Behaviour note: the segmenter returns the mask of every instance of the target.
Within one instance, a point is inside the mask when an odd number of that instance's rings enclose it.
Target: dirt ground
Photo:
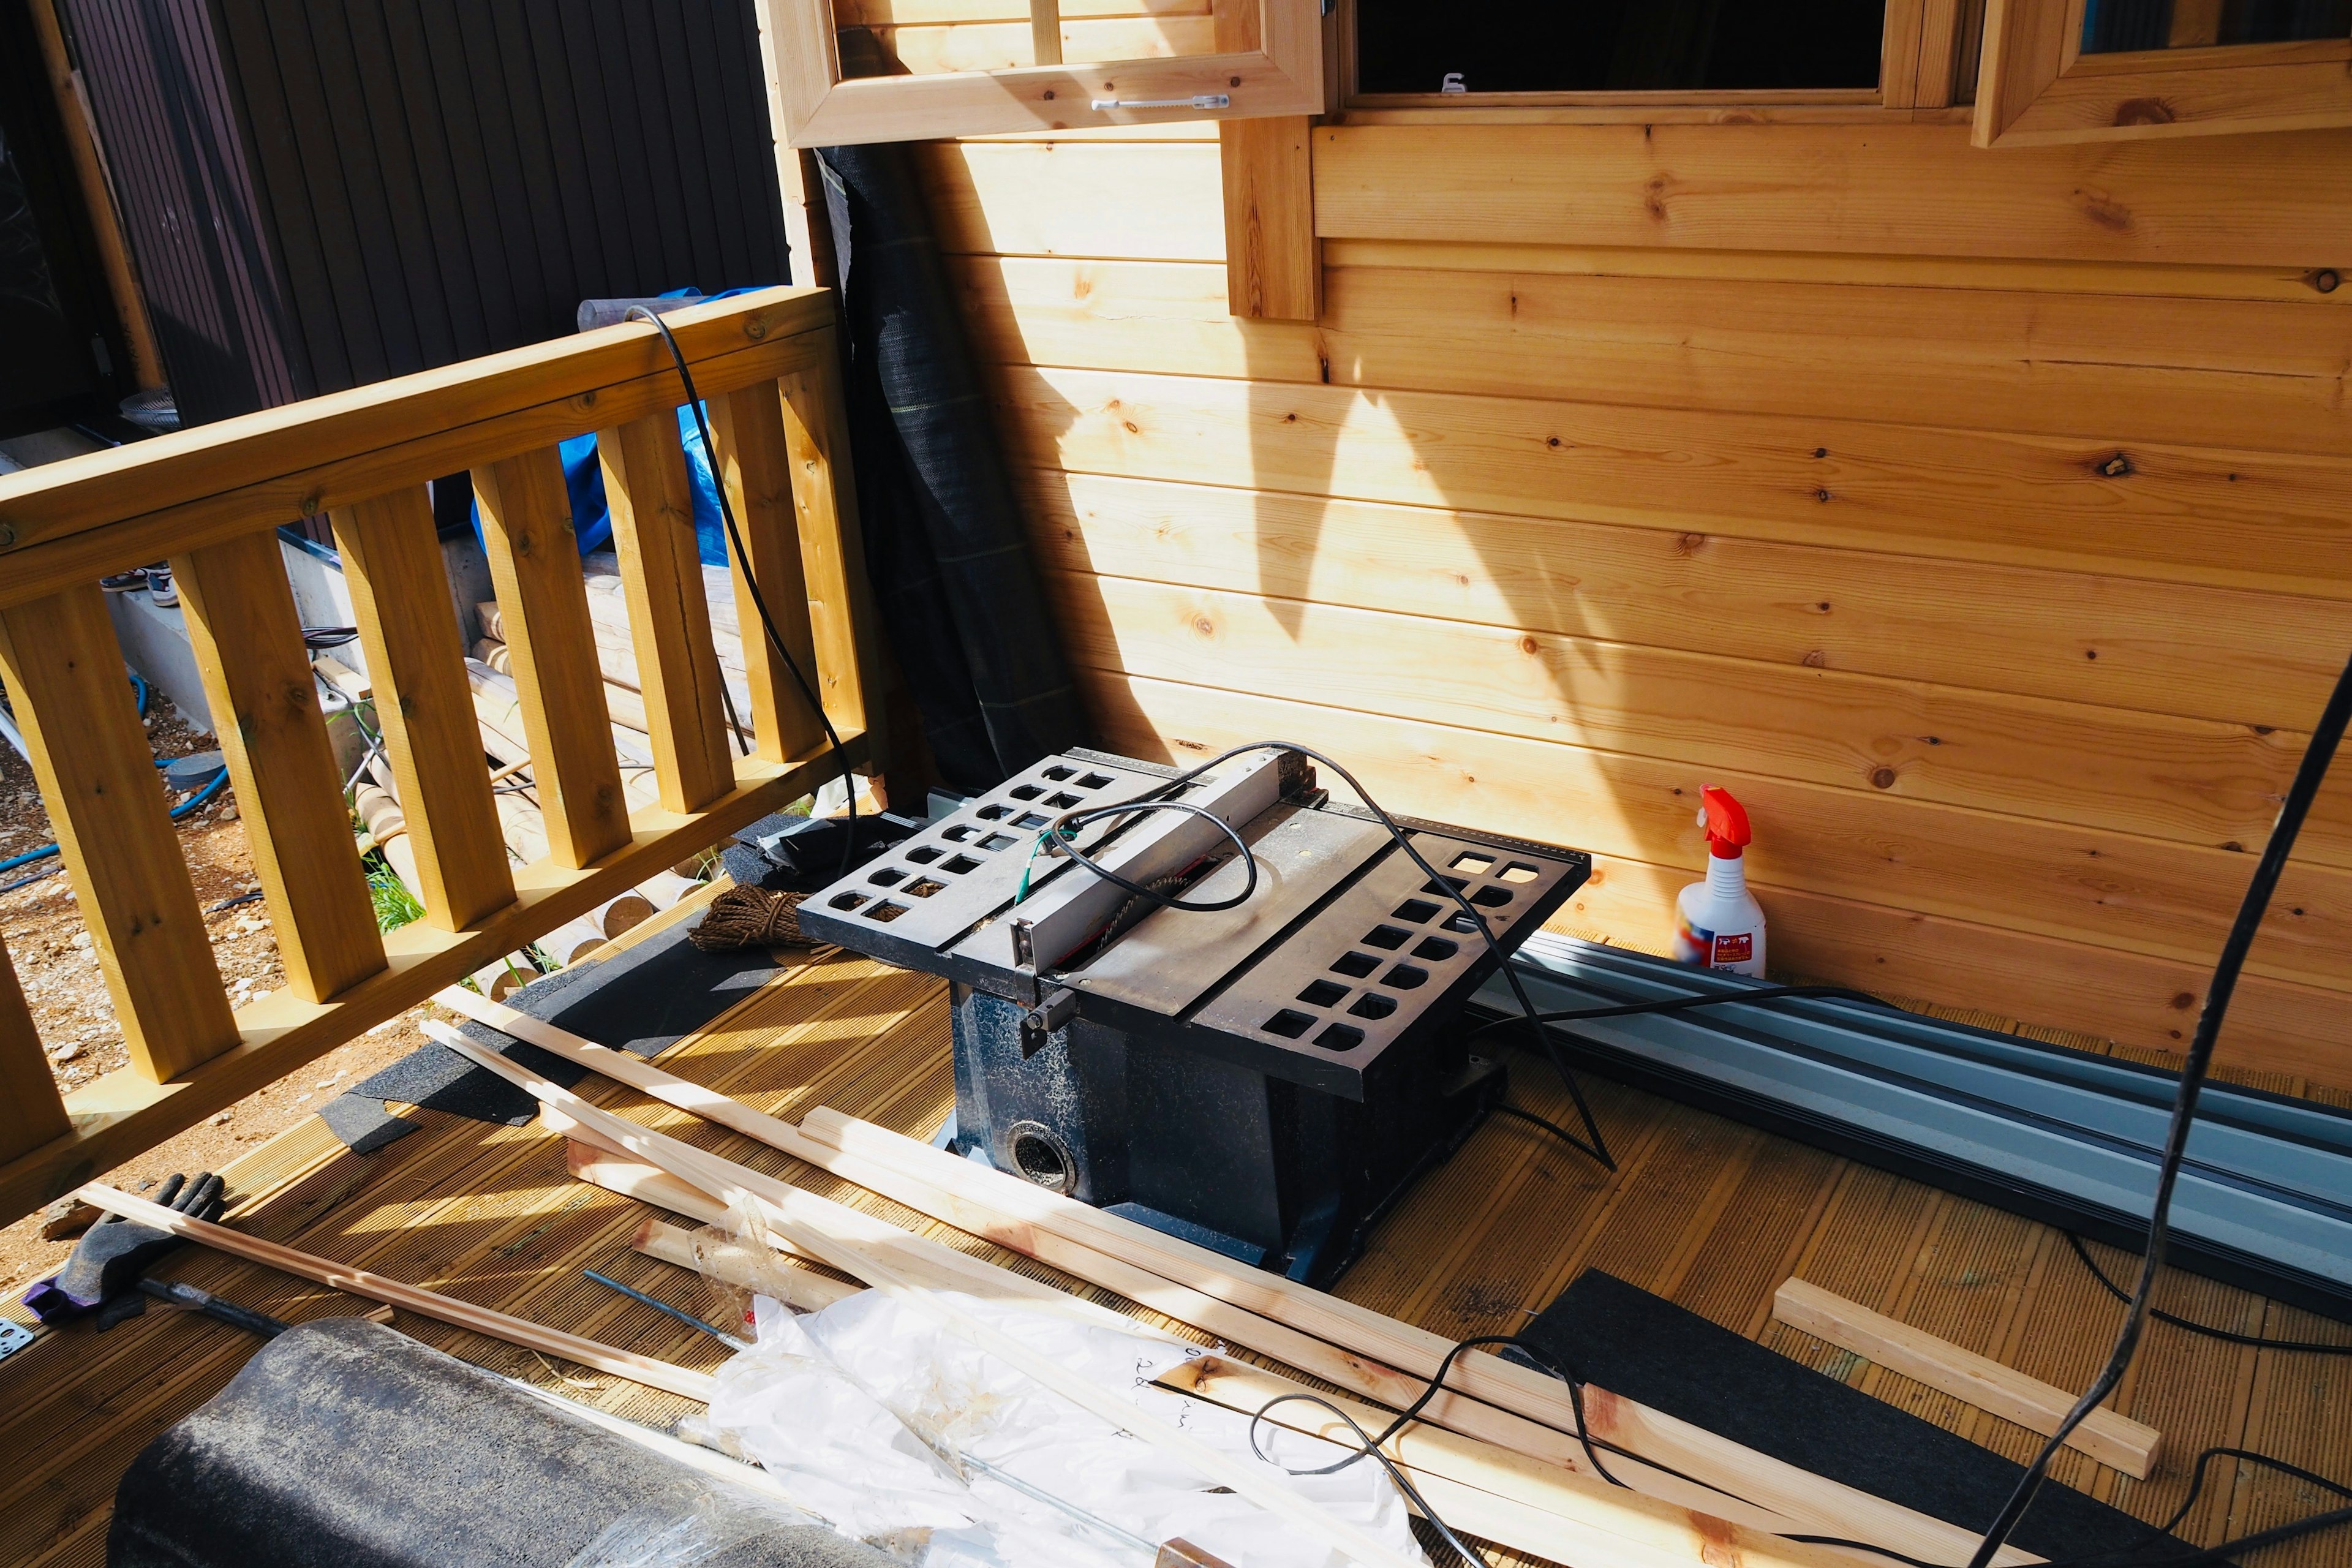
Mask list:
[[[62,1091],[68,1092],[129,1063],[121,1030],[68,878],[60,872],[0,895],[0,931]],[[425,1043],[419,1009],[359,1037],[103,1177],[131,1192],[152,1186],[172,1173],[214,1170],[316,1110],[336,1093]],[[280,987],[284,975],[261,900],[235,900],[257,890],[244,828],[236,816],[234,788],[226,785],[207,803],[176,826],[224,982],[237,1005]],[[54,837],[27,763],[0,742],[0,861],[38,847]],[[37,1215],[0,1229],[0,1301],[12,1301],[26,1285],[56,1270],[71,1242],[44,1242]],[[152,706],[149,728],[157,757],[175,757],[215,749],[211,735],[194,732],[160,696]],[[0,874],[1,889],[58,864],[53,858]]]

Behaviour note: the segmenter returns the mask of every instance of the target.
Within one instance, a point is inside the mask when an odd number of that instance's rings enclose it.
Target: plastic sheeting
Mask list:
[[[1346,1560],[1328,1546],[1052,1393],[885,1294],[868,1289],[804,1319],[761,1297],[757,1302],[757,1344],[719,1368],[709,1424],[782,1482],[793,1500],[842,1531],[922,1568],[1136,1568],[1139,1548],[987,1473],[991,1467],[1134,1538],[1155,1543],[1177,1537],[1248,1568],[1336,1568]],[[1010,1303],[954,1296],[957,1306],[1079,1374],[1127,1395],[1139,1409],[1247,1461],[1410,1556],[1420,1558],[1402,1499],[1383,1469],[1369,1460],[1328,1476],[1285,1476],[1342,1458],[1340,1447],[1265,1425],[1259,1431],[1265,1460],[1252,1458],[1246,1416],[1152,1385],[1160,1372],[1208,1352],[1195,1346]]]

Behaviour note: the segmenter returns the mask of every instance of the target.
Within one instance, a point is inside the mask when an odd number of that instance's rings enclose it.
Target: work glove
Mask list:
[[[137,1291],[138,1279],[165,1254],[183,1244],[180,1237],[110,1215],[87,1231],[58,1274],[28,1288],[22,1300],[46,1323],[56,1324],[127,1298],[125,1315],[140,1310],[128,1301],[144,1302]],[[157,1193],[153,1201],[198,1220],[217,1220],[225,1209],[224,1184],[219,1176],[203,1172],[192,1183],[174,1172]]]

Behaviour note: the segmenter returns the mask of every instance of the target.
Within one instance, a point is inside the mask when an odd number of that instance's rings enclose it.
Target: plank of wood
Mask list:
[[[785,1303],[802,1311],[818,1311],[864,1289],[803,1268],[780,1267],[766,1269],[733,1268],[723,1256],[707,1259],[698,1253],[693,1232],[647,1217],[630,1241],[632,1249],[730,1286],[770,1293],[782,1288]]]
[[[835,0],[835,17],[838,26],[944,25],[1026,21],[1035,14],[1024,0]],[[1056,7],[1062,17],[1085,18],[1207,15],[1212,8],[1207,0],[1063,0]]]
[[[1495,628],[1102,577],[1045,576],[1074,664],[1241,692],[1263,689],[1266,670],[1280,670],[1285,695],[1297,700],[1675,760],[1693,768],[1725,768],[2186,843],[2259,845],[2303,746],[2301,735],[1927,686],[1801,667],[1752,664],[1666,649]],[[2352,783],[2329,790],[2297,850],[2316,863],[2352,864]]]
[[[1279,493],[1029,469],[1017,473],[1041,564],[1169,584],[1725,655],[1794,668],[1832,669],[2234,723],[2298,729],[2320,710],[2352,638],[2352,606],[2332,600],[1981,564],[1961,572],[1922,559],[1694,532],[1360,503]]]
[[[731,786],[728,723],[701,572],[691,487],[676,416],[657,416],[599,433],[598,451],[635,650],[643,705],[664,806],[676,811],[693,811]]]
[[[1878,87],[1884,107],[1908,110],[1916,105],[1926,8],[1925,0],[1890,0],[1885,8]]]
[[[808,672],[836,733],[876,728],[877,706],[870,694],[879,689],[875,637],[860,630],[876,626],[865,566],[836,335],[830,328],[808,335],[813,359],[807,368],[781,379],[781,410],[815,663]],[[883,735],[877,745],[887,752],[890,739]]]
[[[1517,254],[1495,257],[1492,267],[1328,266],[1318,331],[1229,317],[1223,272],[1213,264],[998,257],[950,258],[980,352],[999,363],[1556,398],[1737,413],[1754,412],[2321,454],[2343,449],[2352,427],[2338,395],[2339,367],[2352,352],[2352,317],[2305,287],[2303,301],[2176,299],[1936,286],[1633,277],[1517,269]]]
[[[463,643],[446,608],[446,578],[429,500],[421,487],[407,487],[330,513],[345,575],[416,865],[428,921],[445,931],[462,931],[513,902],[515,897],[466,679]]]
[[[388,967],[325,1004],[306,1003],[283,989],[238,1011],[235,1047],[173,1082],[152,1083],[133,1068],[108,1073],[67,1098],[75,1131],[0,1166],[0,1215],[11,1220],[278,1079],[494,961],[803,795],[840,771],[841,761],[828,756],[781,765],[750,758],[738,764],[738,788],[700,814],[683,816],[651,807],[635,814],[631,844],[597,868],[579,870],[546,859],[517,869],[515,900],[467,931],[451,932],[425,921],[415,922],[385,936]],[[864,737],[844,736],[849,763],[864,761]]]
[[[1916,109],[1943,109],[1956,102],[1959,56],[1969,41],[1962,39],[1967,0],[1923,0],[1921,26],[1912,101]]]
[[[1691,530],[1918,555],[2352,598],[2352,573],[2340,573],[2352,459],[2296,454],[2237,452],[1759,414],[1737,416],[1442,393],[1391,392],[1374,397],[1347,387],[1259,384],[1192,376],[1013,367],[996,378],[1002,425],[1018,453],[1039,466],[1165,480],[1223,484],[1246,472],[1260,489],[1351,499]]]
[[[925,144],[915,151],[941,247],[951,252],[1223,261],[1222,158],[1215,143],[962,142]]]
[[[1792,1277],[1773,1296],[1773,1315],[1781,1321],[1902,1374],[2046,1436],[2053,1435],[2076,1401],[2072,1394]],[[2110,1408],[2096,1409],[2068,1435],[2068,1445],[2137,1479],[2149,1477],[2162,1434]]]
[[[1961,125],[1885,125],[1863,134],[1832,125],[1318,127],[1315,141],[1318,232],[1329,237],[1759,249],[2332,268],[2352,250],[2352,137],[2332,131],[2278,140],[2271,157],[2251,161],[2228,139],[2096,147],[2024,147],[2000,160],[1983,157]]]
[[[1229,314],[1235,317],[1313,322],[1321,313],[1323,272],[1319,241],[1315,235],[1309,120],[1304,115],[1226,121],[1219,124]]]
[[[2179,1053],[2210,973],[2210,959],[2153,955],[2021,931],[2011,920],[1990,923],[1902,909],[1886,902],[1773,886],[1768,895],[1773,963],[1790,972],[1887,994],[1997,1009],[2007,1016]],[[1592,821],[1620,809],[1604,793],[1586,814],[1572,816],[1549,792],[1554,753],[1536,766],[1478,733],[1235,693],[1129,678],[1086,679],[1087,696],[1107,745],[1147,760],[1194,761],[1245,741],[1286,735],[1348,760],[1387,807],[1412,816],[1574,843],[1608,837]],[[2327,989],[2249,974],[2237,994],[2221,1055],[2237,1066],[2274,1068],[2328,1083],[2352,1082],[2352,1029]],[[1651,950],[1671,931],[1675,895],[1694,877],[1695,856],[1659,863],[1605,854],[1554,923]]]
[[[237,1034],[135,703],[102,593],[94,584],[0,611],[0,668],[16,720],[30,748],[34,773],[104,976],[134,1069],[153,1083],[170,1079],[236,1046]]]
[[[629,1381],[707,1403],[714,1388],[709,1375],[606,1346],[587,1339],[245,1234],[226,1226],[202,1220],[94,1182],[79,1189],[78,1197],[110,1213],[224,1253],[327,1286],[545,1353]]]
[[[792,485],[792,456],[783,426],[780,388],[771,384],[744,388],[708,401],[719,479],[726,487],[742,539],[743,551],[730,550],[737,603],[755,624],[754,593],[765,605],[792,660],[813,687],[816,656]],[[761,756],[775,760],[813,751],[824,735],[810,699],[761,629],[739,642],[750,693],[751,721]]]
[[[1154,1417],[1145,1416],[1118,1394],[1067,1372],[1059,1363],[985,1324],[863,1247],[832,1216],[809,1213],[809,1205],[770,1199],[767,1192],[782,1185],[679,1142],[654,1149],[639,1129],[449,1030],[438,1029],[434,1037],[573,1119],[627,1142],[634,1152],[730,1204],[749,1205],[779,1233],[824,1262],[888,1293],[948,1332],[1016,1369],[1044,1387],[1150,1443],[1186,1467],[1220,1482],[1278,1517],[1330,1542],[1359,1563],[1389,1568],[1423,1567],[1259,1472]]]
[[[186,626],[289,984],[305,1001],[324,1001],[384,966],[383,952],[342,792],[343,780],[328,738],[298,612],[275,531],[265,531],[176,558],[173,566]]]
[[[1066,59],[1085,70],[1084,62],[1170,58],[1214,53],[1213,26],[1208,15],[1174,13],[1150,16],[1059,20],[1041,24],[1035,20],[885,26],[873,29],[884,47],[912,75],[1015,69],[1032,65],[1062,65]],[[1033,61],[1030,57],[1041,45],[1050,53]]]
[[[129,563],[159,559],[253,531],[255,521],[318,515],[494,458],[515,455],[579,434],[587,408],[606,423],[639,418],[677,403],[677,372],[655,329],[639,323],[542,342],[0,477],[0,520],[13,531],[0,603],[14,605]],[[698,385],[709,395],[788,373],[808,357],[801,333],[833,318],[832,296],[822,290],[777,289],[689,308],[665,318],[696,368]]]
[[[1031,57],[1027,63],[1037,65],[1061,64],[1063,58],[1062,15],[1059,0],[1030,0]]]
[[[554,449],[543,449],[479,468],[473,474],[491,573],[496,587],[551,853],[566,866],[588,867],[629,839],[627,811],[613,746],[564,477]]]
[[[0,1161],[9,1160],[69,1132],[71,1127],[59,1090],[5,947],[0,942]]]

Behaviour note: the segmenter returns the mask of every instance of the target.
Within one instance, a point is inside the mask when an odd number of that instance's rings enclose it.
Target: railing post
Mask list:
[[[411,486],[331,513],[375,702],[376,721],[384,738],[415,858],[428,922],[445,931],[463,931],[513,902],[515,892],[464,667],[464,647],[453,612],[429,500],[421,486]]]
[[[600,432],[597,442],[663,805],[672,811],[695,811],[734,786],[728,724],[700,566],[691,486],[675,415],[664,414]],[[753,620],[746,605],[738,610],[747,642]]]
[[[86,923],[91,932],[133,1066],[152,1081],[166,1081],[236,1045],[237,1034],[100,590],[91,584],[0,611],[0,667]]]
[[[305,1001],[322,1002],[383,967],[385,961],[295,605],[275,530],[260,531],[176,558],[175,568],[187,626],[291,990]]]
[[[552,858],[567,867],[586,867],[630,841],[631,832],[562,469],[555,449],[542,448],[473,470],[485,542],[511,659],[535,784]]]
[[[743,536],[744,552],[730,552],[741,646],[760,756],[782,763],[814,752],[824,738],[815,710],[768,642],[757,615],[747,579],[754,577],[788,651],[814,692],[816,660],[803,559],[793,510],[791,460],[777,386],[758,384],[709,399],[715,478],[725,487]]]
[[[70,1132],[70,1123],[5,946],[0,944],[0,1164]]]
[[[781,379],[782,405],[809,605],[825,710],[839,734],[866,731],[878,687],[871,663],[870,605],[865,602],[863,562],[835,329],[828,326],[805,334],[815,349],[813,364]]]

